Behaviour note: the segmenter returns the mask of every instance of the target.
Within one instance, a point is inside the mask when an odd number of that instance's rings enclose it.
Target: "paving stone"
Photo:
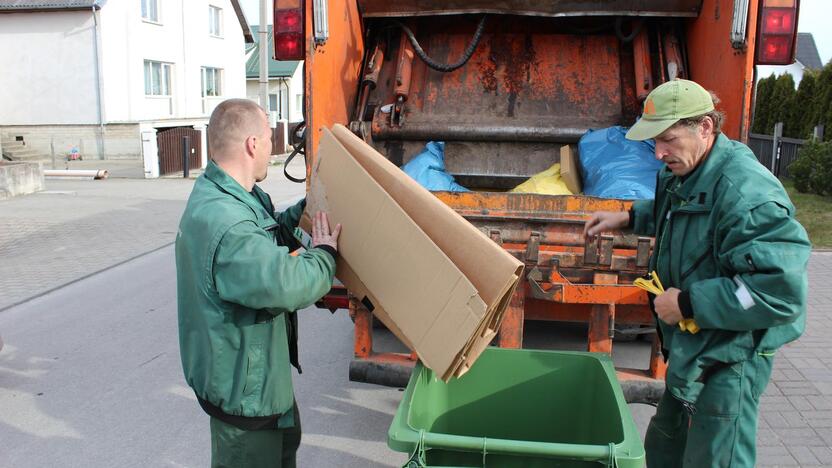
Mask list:
[[[799,464],[804,465],[820,465],[820,462],[808,446],[788,446],[789,451],[794,458]]]
[[[762,467],[799,466],[799,464],[785,446],[765,446],[757,448],[757,465]]]
[[[789,401],[796,410],[803,411],[813,411],[816,409],[808,399],[807,397],[803,396],[793,396],[788,398]]]
[[[832,448],[828,447],[808,447],[812,452],[819,462],[821,464],[827,466],[832,466]]]
[[[815,446],[826,446],[827,444],[818,434],[815,430],[807,426],[808,427],[781,429],[776,429],[776,432],[786,446],[798,445]]]

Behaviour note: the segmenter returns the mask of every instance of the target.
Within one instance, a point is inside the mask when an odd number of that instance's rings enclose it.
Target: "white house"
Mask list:
[[[86,159],[144,158],[146,176],[157,176],[172,152],[167,145],[156,145],[168,129],[188,130],[196,162],[205,165],[207,147],[204,129],[211,111],[219,101],[232,97],[245,97],[245,43],[254,41],[237,0],[12,0],[0,3],[0,63],[5,64],[0,79],[0,135],[5,153],[24,146],[30,158],[49,158],[53,147],[60,156],[76,146]]]
[[[772,75],[778,76],[788,73],[793,77],[796,86],[798,86],[806,69],[819,71],[823,66],[813,37],[811,33],[798,33],[795,54],[795,61],[793,64],[784,66],[757,65],[757,81]]]
[[[268,74],[268,86],[269,108],[275,119],[284,120],[291,123],[302,121],[304,87],[303,82],[303,63],[299,61],[278,61],[273,58],[274,53],[269,53]],[[260,64],[259,43],[250,44],[247,52],[248,58],[246,64],[246,93],[249,99],[259,102],[259,68]],[[268,25],[269,51],[274,51],[272,25]],[[258,37],[259,26],[252,25],[253,34]]]

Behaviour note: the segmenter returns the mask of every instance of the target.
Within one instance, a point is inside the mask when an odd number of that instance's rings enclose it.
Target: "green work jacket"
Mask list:
[[[205,405],[228,415],[244,418],[277,418],[285,414],[291,415],[294,401],[289,360],[297,366],[297,324],[294,311],[309,306],[330,290],[335,270],[334,252],[315,247],[294,257],[289,253],[300,247],[293,234],[305,205],[305,200],[277,215],[268,195],[256,186],[249,193],[212,161],[196,181],[180,223],[175,245],[176,255],[179,332],[181,360],[186,380],[206,410],[213,415]]]
[[[782,345],[798,338],[804,330],[807,294],[807,266],[811,247],[806,232],[794,217],[795,209],[780,182],[758,162],[749,148],[720,134],[716,138],[710,153],[695,171],[684,178],[675,176],[666,168],[659,172],[655,199],[635,201],[633,208],[633,229],[638,234],[655,236],[656,241],[650,263],[651,271],[655,270],[666,289],[673,287],[682,290],[679,302],[691,312],[701,331],[694,335],[657,320],[663,350],[668,361],[667,386],[672,395],[688,405],[694,405],[710,372],[726,364],[748,359],[755,353],[771,353]]]

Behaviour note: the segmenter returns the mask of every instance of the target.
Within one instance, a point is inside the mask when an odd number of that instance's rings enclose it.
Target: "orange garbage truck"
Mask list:
[[[635,279],[645,274],[654,239],[616,231],[586,242],[581,237],[583,223],[594,210],[628,210],[630,201],[575,195],[512,194],[508,190],[560,160],[588,129],[631,125],[640,114],[643,100],[655,86],[678,77],[692,79],[718,95],[727,118],[723,130],[731,139],[747,140],[755,87],[755,65],[793,63],[799,0],[274,0],[275,57],[279,60],[304,60],[304,122],[295,132],[296,153],[305,154],[308,175],[314,163],[322,129],[342,123],[399,167],[431,141],[443,141],[446,168],[469,192],[434,192],[436,196],[526,264],[525,276],[511,301],[495,344],[501,347],[522,348],[524,327],[535,326],[536,321],[578,322],[587,324],[586,350],[611,353],[616,332],[634,327],[649,331],[655,322],[645,293],[632,285]],[[355,325],[355,356],[350,368],[350,379],[403,387],[417,356],[405,353],[382,353],[373,349],[372,314],[346,292],[335,289],[322,302],[327,308],[348,308]],[[665,366],[654,332],[651,356],[639,369],[617,369],[628,402],[651,402],[661,395]]]

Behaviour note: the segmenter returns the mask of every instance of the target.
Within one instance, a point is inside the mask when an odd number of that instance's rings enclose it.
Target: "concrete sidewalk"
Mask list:
[[[0,201],[0,310],[53,289],[174,242],[179,219],[193,184],[193,179],[131,179],[115,177],[107,180],[76,180],[46,179],[46,191]],[[272,196],[275,203],[304,194],[305,186],[285,180],[281,167],[272,166],[267,179],[260,185]],[[303,173],[302,161],[293,162],[291,171]]]
[[[777,353],[771,382],[761,400],[761,413],[758,438],[758,466],[832,466],[832,386],[832,279],[832,252],[815,252],[811,257],[809,265],[809,276],[810,284],[808,314],[805,334],[797,341],[786,346]]]

